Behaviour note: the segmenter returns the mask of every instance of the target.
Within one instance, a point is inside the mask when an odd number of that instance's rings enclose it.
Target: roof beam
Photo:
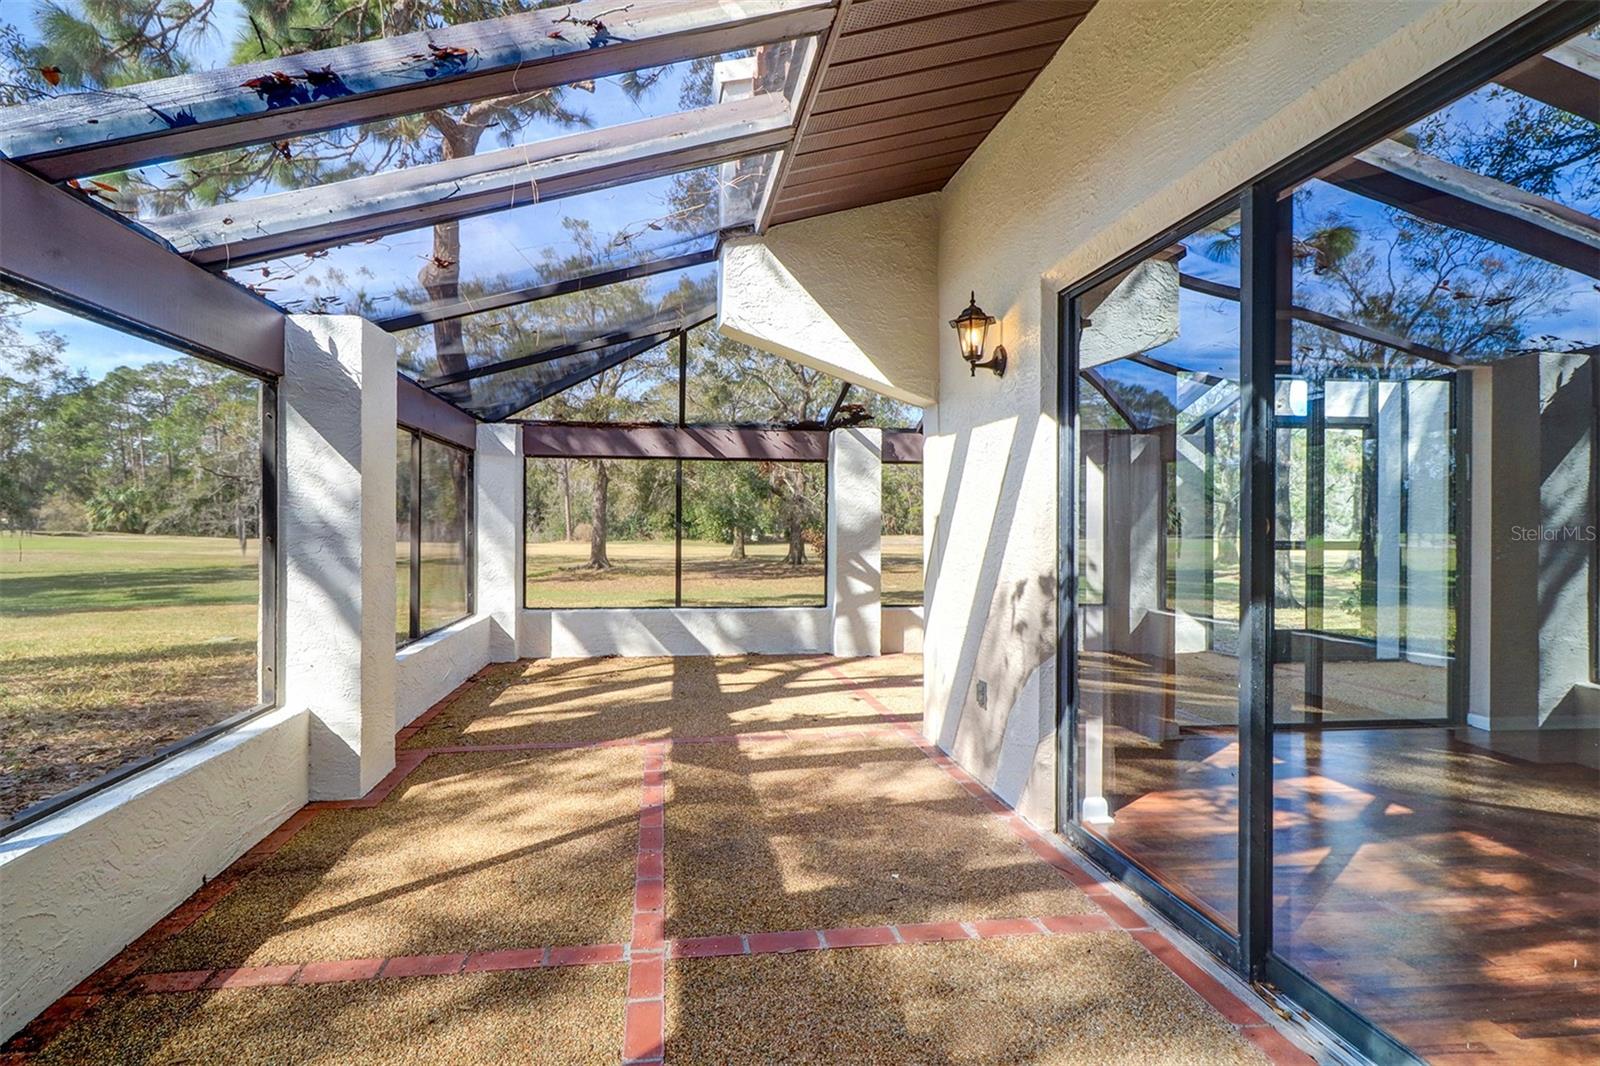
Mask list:
[[[509,290],[480,297],[462,297],[456,300],[431,302],[405,314],[378,319],[375,324],[387,331],[394,332],[552,297],[579,292],[716,261],[719,252],[714,248],[563,279],[553,282]]]
[[[1348,337],[1388,348],[1431,362],[1454,368],[1464,365],[1464,361],[1457,356],[1431,346],[1373,327],[1300,306],[1290,306],[1287,311],[1290,317]],[[1180,274],[1180,285],[1184,288],[1212,296],[1238,301],[1240,297],[1238,287],[1216,282],[1186,274]]]
[[[687,328],[679,320],[669,325],[658,320],[631,329],[606,333],[575,342],[529,352],[523,355],[450,373],[423,378],[418,383],[424,388],[429,389],[550,362],[563,358],[619,344],[653,337],[664,340]],[[715,316],[715,301],[697,308],[674,310],[671,319],[700,322]]]
[[[765,95],[506,149],[151,219],[144,223],[202,266],[231,267],[512,207],[602,189],[771,150],[787,143],[791,115],[782,96]]]
[[[1600,123],[1600,45],[1586,36],[1572,39],[1501,74],[1494,80],[1507,88],[1545,104],[1556,107],[1595,123]]]
[[[397,375],[397,423],[468,449],[475,449],[477,419],[439,396],[424,389],[403,375]]]
[[[124,224],[118,217],[32,175],[12,163],[0,160],[0,271],[36,295],[82,311],[93,318],[171,346],[202,352],[223,362],[257,374],[279,375],[283,372],[285,315],[259,297],[176,256],[166,247]]]
[[[119,170],[226,148],[261,143],[498,96],[527,93],[576,82],[826,31],[834,18],[833,0],[659,0],[621,5],[613,0],[586,0],[573,4],[101,91],[68,92],[0,112],[0,152],[52,180]]]
[[[1600,221],[1566,206],[1424,154],[1392,140],[1385,140],[1332,166],[1321,175],[1323,179],[1367,197],[1414,214],[1429,221],[1463,230],[1592,277],[1600,277]]]
[[[819,462],[827,460],[828,430],[734,426],[606,425],[542,422],[523,423],[523,455],[533,458],[660,459]],[[885,430],[883,434],[883,460],[892,463],[917,463],[923,460],[923,435],[919,431]]]

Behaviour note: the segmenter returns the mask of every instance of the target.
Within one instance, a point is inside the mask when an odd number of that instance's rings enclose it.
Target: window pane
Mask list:
[[[258,702],[259,551],[261,383],[251,378],[0,290],[0,528],[0,729],[0,818],[82,784],[250,708]]]
[[[1513,1062],[1593,1054],[1592,1033],[1529,1020],[1585,1018],[1600,995],[1593,959],[1593,891],[1600,874],[1594,829],[1600,809],[1600,688],[1595,687],[1596,524],[1600,318],[1592,243],[1585,253],[1557,233],[1564,227],[1594,233],[1600,194],[1600,130],[1592,122],[1526,95],[1559,89],[1571,70],[1557,60],[1512,70],[1416,124],[1329,168],[1293,192],[1292,303],[1319,313],[1318,326],[1296,321],[1288,357],[1307,404],[1280,433],[1308,434],[1278,466],[1280,500],[1291,494],[1308,549],[1290,564],[1304,584],[1306,629],[1286,634],[1282,590],[1275,652],[1273,950],[1413,1048],[1466,1047]],[[1406,193],[1420,171],[1432,176],[1426,195]]]
[[[924,586],[922,527],[923,517],[922,465],[918,464],[886,464],[882,465],[882,542],[881,547],[882,601],[885,606],[918,605],[923,604]]]
[[[1239,461],[1238,441],[1239,305],[1195,287],[1193,279],[1237,285],[1237,215],[1209,225],[1075,302],[1079,333],[1078,702],[1075,775],[1080,823],[1222,925],[1236,924]]]
[[[420,632],[427,633],[467,616],[471,576],[469,572],[470,486],[471,453],[424,437],[421,452]]]
[[[822,606],[825,602],[825,559],[826,463],[791,463],[687,461],[683,463],[683,606]]]
[[[415,505],[413,480],[412,451],[415,436],[410,432],[403,429],[397,434],[396,465],[396,629],[397,643],[403,643],[410,638],[412,524]]]
[[[670,607],[675,601],[676,571],[674,536],[676,482],[674,460],[611,460],[531,458],[526,461],[526,604],[527,608]]]

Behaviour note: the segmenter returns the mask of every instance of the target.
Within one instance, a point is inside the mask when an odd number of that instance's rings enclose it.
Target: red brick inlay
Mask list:
[[[881,718],[878,723],[670,740],[634,737],[600,742],[460,745],[399,752],[394,770],[361,799],[307,804],[122,953],[39,1016],[0,1051],[0,1066],[18,1066],[67,1026],[100,1004],[103,994],[130,980],[141,993],[169,993],[432,976],[578,965],[629,965],[622,1054],[628,1066],[662,1063],[664,1052],[665,958],[685,959],[876,947],[1025,936],[1053,936],[1125,930],[1275,1062],[1309,1065],[1312,1061],[1243,1000],[1181,952],[1086,867],[1029,824],[920,734],[916,726],[891,712],[864,684],[829,666]],[[278,851],[322,810],[373,807],[386,800],[410,773],[433,754],[590,748],[639,747],[642,753],[641,799],[631,940],[626,944],[575,945],[138,974],[139,967],[160,943],[192,925],[246,876]],[[893,736],[911,743],[1013,832],[1029,851],[1095,900],[1102,913],[765,932],[664,940],[665,802],[671,744],[733,744],[819,737]],[[485,675],[481,671],[396,735],[407,740]]]
[[[627,947],[629,969],[621,1056],[625,1063],[661,1063],[664,1053],[664,1005],[665,979],[664,894],[665,810],[669,741],[651,741],[643,745],[642,777],[631,941]]]
[[[1070,882],[1084,891],[1117,926],[1127,931],[1202,998],[1240,1030],[1241,1034],[1268,1053],[1274,1062],[1299,1064],[1311,1061],[1256,1010],[1184,955],[1135,911],[1118,898],[1089,870],[1030,826],[1005,803],[956,765],[952,759],[921,735],[920,731],[904,721],[894,720],[894,727],[1014,832],[1026,847]],[[883,719],[892,719],[892,713],[867,687],[832,665],[827,670],[847,685]],[[1078,916],[1039,920],[1050,932],[1064,932],[1061,922],[1075,927]],[[974,929],[980,933],[1007,925],[1003,922],[973,922]],[[901,937],[911,942],[919,927],[899,926]]]

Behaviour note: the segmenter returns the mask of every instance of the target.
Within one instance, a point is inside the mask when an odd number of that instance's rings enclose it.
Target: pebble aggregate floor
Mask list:
[[[0,1065],[87,1063],[664,1063],[1306,1063],[1311,1061],[1266,1020],[1182,953],[1069,854],[1034,829],[919,735],[920,658],[900,655],[871,660],[747,656],[721,659],[548,660],[491,666],[397,735],[397,768],[363,799],[309,804],[5,1045]]]

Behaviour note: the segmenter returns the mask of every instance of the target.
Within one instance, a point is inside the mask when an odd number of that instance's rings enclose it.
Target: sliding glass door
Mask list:
[[[1424,83],[1365,135],[1317,150],[1062,293],[1061,829],[1112,872],[1243,975],[1278,989],[1373,1059],[1402,1063],[1465,1050],[1521,1063],[1600,1060],[1600,533],[1600,90],[1600,31],[1576,28],[1577,7],[1549,7],[1456,65],[1451,88]]]

